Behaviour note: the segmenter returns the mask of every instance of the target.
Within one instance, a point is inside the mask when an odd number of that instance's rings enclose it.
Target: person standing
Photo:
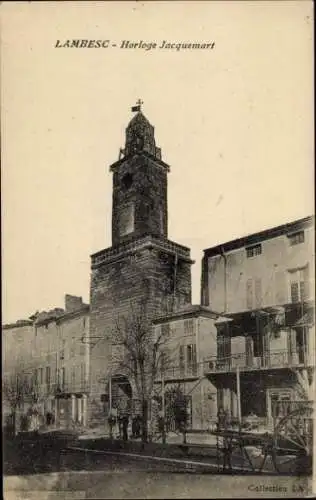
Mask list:
[[[128,430],[129,418],[128,414],[125,413],[122,417],[122,424],[123,440],[126,441],[128,440]]]

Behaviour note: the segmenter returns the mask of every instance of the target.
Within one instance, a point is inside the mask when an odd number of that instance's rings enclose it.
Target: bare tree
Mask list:
[[[182,433],[183,437],[183,443],[186,443],[186,432],[188,416],[187,411],[187,398],[180,385],[180,383],[167,389],[165,394],[166,402],[166,408],[167,418],[170,423],[173,419],[176,429]]]
[[[18,365],[14,370],[4,375],[2,386],[3,395],[4,403],[8,405],[10,409],[11,413],[13,429],[14,434],[16,434],[18,430],[17,419],[18,413],[23,407],[28,398],[30,385],[29,377],[27,373],[21,368]]]
[[[118,359],[112,359],[112,363],[132,381],[141,404],[142,418],[142,439],[145,443],[148,438],[147,431],[148,427],[149,405],[154,393],[154,385],[161,370],[162,365],[166,366],[168,362],[168,356],[167,351],[164,347],[168,339],[164,333],[163,329],[155,330],[150,319],[146,308],[144,304],[135,304],[131,303],[128,313],[116,318],[112,334],[112,340],[113,344],[120,347]]]

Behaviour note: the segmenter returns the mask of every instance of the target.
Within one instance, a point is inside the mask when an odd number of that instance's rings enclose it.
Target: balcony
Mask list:
[[[250,371],[289,368],[301,368],[313,366],[313,361],[312,356],[308,356],[304,351],[291,353],[287,350],[282,350],[278,351],[270,351],[259,357],[250,357],[246,355],[246,353],[235,354],[230,356],[218,358],[219,357],[213,357],[205,359],[203,363],[203,371],[205,375],[212,374],[232,372],[236,372],[237,368],[241,371]]]
[[[199,369],[197,364],[195,365],[183,367],[177,366],[170,368],[166,369],[163,374],[165,382],[169,381],[188,380],[196,380],[199,376]],[[162,375],[160,372],[157,377],[157,381],[162,381]]]
[[[82,383],[78,382],[72,383],[56,384],[52,384],[52,387],[51,392],[55,394],[56,396],[61,395],[59,396],[75,394],[86,393],[90,391],[90,382],[87,381]]]

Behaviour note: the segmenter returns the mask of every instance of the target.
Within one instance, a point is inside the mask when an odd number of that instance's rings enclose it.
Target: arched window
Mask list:
[[[128,202],[123,208],[122,206],[121,212],[119,218],[119,232],[120,236],[124,236],[133,232],[134,231],[135,207],[134,202]]]

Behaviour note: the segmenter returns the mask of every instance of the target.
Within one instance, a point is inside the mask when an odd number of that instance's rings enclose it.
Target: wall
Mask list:
[[[216,355],[216,328],[214,324],[216,318],[187,316],[186,318],[176,319],[171,319],[168,323],[170,326],[170,340],[162,347],[168,351],[169,361],[165,377],[167,381],[165,385],[166,390],[179,382],[170,381],[172,376],[177,377],[184,393],[191,396],[192,400],[192,427],[197,430],[200,429],[208,429],[212,424],[216,418],[217,412],[217,406],[216,389],[212,382],[204,377],[203,372],[203,362],[205,358]],[[196,374],[196,378],[192,381],[185,377],[181,378],[179,363],[179,359],[180,345],[186,346],[192,344],[196,344],[197,362],[198,368]],[[185,321],[192,321],[192,333],[185,332]],[[156,335],[159,335],[161,326],[167,322],[163,322],[162,324],[156,325]],[[189,374],[185,369],[184,374]]]
[[[12,325],[4,326],[2,330],[2,373],[3,381],[7,381],[9,388],[13,388],[12,381],[12,377],[23,372],[29,372],[32,365],[32,361],[34,344],[34,329],[32,324],[28,325],[14,324]],[[11,413],[12,409],[11,403],[6,398],[6,393],[3,389],[2,398],[2,413],[3,417],[2,422],[3,426],[6,425],[6,418]],[[19,418],[20,412],[24,410],[19,408],[18,412],[17,425],[17,429],[19,429]]]
[[[216,356],[217,348],[217,330],[215,324],[217,317],[211,318],[199,316],[197,320],[198,344],[198,361],[202,362],[205,358],[210,357]]]
[[[4,371],[14,372],[16,366],[21,367],[31,377],[37,369],[39,397],[38,404],[42,412],[55,410],[55,398],[58,379],[57,374],[58,369],[65,367],[66,379],[65,389],[70,393],[81,392],[89,386],[82,387],[81,368],[84,364],[85,382],[88,382],[89,372],[89,344],[81,344],[81,338],[89,334],[89,312],[86,305],[81,311],[72,312],[61,316],[57,319],[49,319],[44,322],[36,322],[32,325],[15,327],[3,330],[4,349],[3,353]],[[48,385],[46,377],[48,367],[50,371]],[[64,359],[60,359],[62,350],[64,354]],[[74,377],[70,376],[74,369]]]
[[[169,302],[173,299],[174,258],[163,251],[156,248],[145,248],[138,250],[136,244],[133,254],[120,256],[120,260],[102,264],[92,269],[91,280],[90,305],[90,332],[92,345],[91,354],[91,375],[92,391],[90,405],[90,422],[92,426],[104,421],[104,406],[101,400],[101,395],[107,393],[107,387],[110,368],[112,334],[115,329],[115,321],[120,317],[128,316],[131,311],[131,304],[135,309],[138,304],[144,303],[144,312],[149,320],[157,315],[161,315],[169,306]],[[179,305],[183,305],[191,301],[191,279],[190,262],[184,262],[179,257],[175,290],[175,296]]]
[[[148,234],[160,235],[167,238],[167,228],[168,224],[167,215],[167,173],[165,169],[144,156],[138,156],[115,168],[113,176],[113,193],[112,198],[113,212],[112,235],[112,244],[116,245],[133,237]],[[119,228],[121,215],[124,209],[130,202],[134,202],[134,231],[124,236],[120,236]],[[124,188],[124,178],[126,174],[130,174],[131,178],[131,184],[129,188]]]
[[[247,258],[245,247],[230,251],[226,255],[226,305],[225,301],[225,258],[219,255],[207,258],[205,264],[203,290],[203,299],[214,311],[221,312],[225,311],[230,313],[247,310],[247,279],[261,279],[261,294],[262,300],[256,301],[254,292],[252,308],[283,304],[290,301],[288,269],[293,269],[305,266],[308,262],[310,283],[309,288],[312,294],[314,293],[314,232],[313,227],[307,227],[305,231],[305,242],[291,246],[288,237],[284,235],[262,241],[262,255]],[[209,290],[204,291],[207,285]]]
[[[25,368],[31,363],[33,355],[34,329],[32,324],[23,326],[16,324],[9,327],[4,327],[2,331],[2,370],[3,374],[10,371],[15,370],[16,367],[22,363]]]

